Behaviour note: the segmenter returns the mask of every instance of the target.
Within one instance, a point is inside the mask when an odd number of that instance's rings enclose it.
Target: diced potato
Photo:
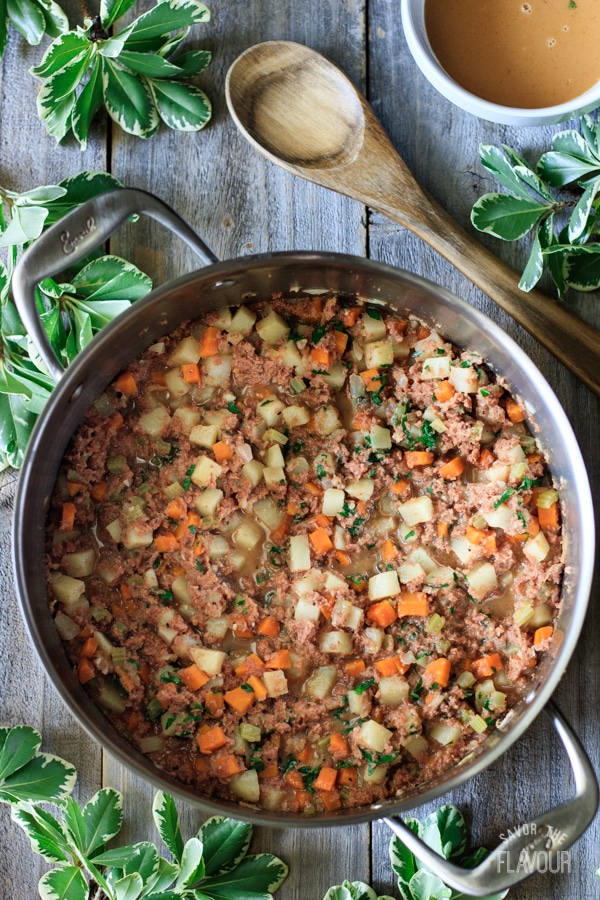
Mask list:
[[[482,600],[497,587],[497,580],[496,573],[492,564],[488,562],[484,562],[468,571],[466,576],[469,593],[478,600]]]
[[[347,484],[345,490],[348,495],[355,499],[366,502],[371,499],[374,489],[374,480],[370,478],[360,478]]]
[[[417,563],[427,573],[431,572],[432,570],[436,568],[437,564],[423,547],[418,547],[412,550],[407,559],[411,563]]]
[[[260,788],[257,771],[254,769],[249,769],[232,776],[228,781],[228,785],[233,793],[241,799],[249,803],[258,803],[260,799]]]
[[[154,589],[158,587],[158,580],[155,568],[149,568],[144,572],[143,579],[144,585],[150,589]]]
[[[189,435],[192,429],[200,423],[202,414],[200,409],[184,405],[177,408],[173,414],[173,419],[176,419],[180,421],[184,433]]]
[[[324,492],[322,506],[322,513],[327,516],[334,516],[342,510],[345,502],[345,493],[343,489],[329,488]]]
[[[527,474],[529,467],[527,462],[514,463],[510,468],[509,479],[510,482],[520,484]]]
[[[323,653],[333,653],[342,655],[346,655],[351,653],[353,649],[353,640],[351,635],[346,632],[340,631],[332,631],[322,634],[320,639],[319,648]]]
[[[166,625],[159,625],[157,628],[157,633],[162,640],[169,645],[173,643],[174,639],[178,636],[178,632],[174,629]]]
[[[387,332],[385,323],[382,318],[373,318],[366,312],[360,316],[360,324],[361,330],[364,335],[367,342],[380,341],[386,337]]]
[[[296,477],[310,470],[310,466],[306,458],[302,456],[292,457],[287,460],[285,468],[290,475]]]
[[[286,477],[284,468],[277,466],[268,466],[264,468],[262,473],[264,481],[268,487],[274,487],[286,483]]]
[[[466,537],[461,538],[451,538],[450,545],[451,549],[463,565],[466,565],[472,562],[474,557],[478,556],[478,551],[477,546],[468,541]]]
[[[343,599],[338,599],[335,604],[332,612],[331,623],[334,627],[342,627],[351,629],[353,631],[357,631],[362,624],[364,617],[364,611],[359,607],[355,606],[348,601]]]
[[[484,470],[485,480],[492,482],[500,482],[507,483],[510,476],[510,465],[503,463],[497,463]]]
[[[444,349],[444,343],[439,333],[434,330],[429,333],[428,336],[418,341],[414,346],[414,351],[415,355],[422,359],[426,359],[433,358],[438,356],[438,351]]]
[[[373,601],[396,596],[400,593],[400,585],[397,572],[394,570],[389,570],[370,577],[368,583],[368,591],[369,599]]]
[[[254,515],[266,526],[269,531],[276,529],[281,523],[283,516],[283,511],[269,496],[256,502],[252,508]]]
[[[228,355],[215,355],[217,356],[205,358],[202,362],[202,367],[204,375],[203,383],[209,386],[222,387],[228,382],[232,367],[232,356]]]
[[[200,494],[195,503],[197,511],[204,517],[211,518],[215,516],[217,511],[218,506],[224,496],[223,491],[215,488],[207,488]]]
[[[262,541],[263,537],[258,527],[253,526],[250,522],[245,521],[234,531],[233,536],[234,542],[238,548],[244,551],[252,551]]]
[[[227,654],[223,651],[199,647],[191,647],[189,651],[190,657],[195,664],[211,678],[220,674]]]
[[[391,433],[389,429],[377,425],[373,427],[370,433],[371,443],[371,447],[375,450],[386,450],[391,449],[392,445],[391,437]]]
[[[417,759],[425,752],[428,750],[429,745],[427,739],[420,735],[412,735],[401,742],[405,750],[412,756]]]
[[[425,572],[419,563],[403,563],[398,569],[398,573],[401,584],[407,584],[414,580],[425,576]]]
[[[231,416],[231,412],[225,408],[221,408],[223,409],[209,410],[205,412],[205,420],[206,424],[213,425],[217,428],[217,434],[225,427],[226,420]]]
[[[326,436],[331,434],[343,426],[338,416],[337,409],[332,406],[328,407],[322,406],[314,414],[314,426],[315,430],[318,434]]]
[[[126,549],[130,550],[141,549],[148,547],[152,544],[154,537],[153,531],[147,527],[137,523],[126,528],[122,531],[121,540]]]
[[[189,434],[189,439],[191,443],[209,449],[218,441],[218,429],[216,425],[208,424],[194,426]]]
[[[379,692],[381,703],[390,706],[397,706],[409,695],[409,686],[407,681],[400,675],[393,675],[386,677],[382,677],[379,682]]]
[[[256,323],[255,328],[260,337],[266,344],[273,345],[281,341],[286,339],[290,331],[290,328],[282,317],[272,310],[265,317]]]
[[[211,535],[208,551],[209,557],[212,560],[222,558],[231,553],[231,547],[225,538],[221,535]]]
[[[79,599],[83,594],[85,590],[85,582],[68,575],[61,574],[57,574],[52,577],[51,583],[52,591],[59,602],[64,605],[68,612],[76,608],[79,603]]]
[[[545,603],[541,603],[533,609],[532,613],[527,622],[528,628],[535,629],[551,624],[553,617],[552,609]]]
[[[324,381],[334,390],[339,390],[344,384],[347,374],[347,369],[341,362],[334,362],[331,366],[328,372],[322,375]]]
[[[256,487],[262,479],[265,466],[259,461],[255,459],[252,459],[242,467],[241,474],[251,482],[252,487]]]
[[[385,632],[382,629],[374,627],[366,627],[363,633],[363,643],[365,652],[374,655],[380,651],[382,646]]]
[[[425,360],[423,366],[421,376],[423,380],[444,379],[448,379],[450,372],[450,358],[447,356],[436,356]]]
[[[232,314],[229,307],[224,307],[213,313],[211,321],[211,326],[219,330],[231,330]]]
[[[364,747],[377,753],[382,753],[386,745],[393,735],[393,732],[376,722],[375,720],[370,719],[359,727],[359,729],[356,740],[359,745]]]
[[[345,580],[334,572],[330,570],[325,573],[324,586],[326,591],[344,590],[347,588],[347,584]]]
[[[365,366],[367,369],[378,368],[382,366],[391,366],[394,361],[394,356],[393,347],[391,343],[387,341],[380,340],[367,343],[364,348],[364,356]]]
[[[549,544],[542,530],[535,537],[527,541],[523,546],[523,553],[531,562],[536,563],[541,562],[546,559],[550,549]]]
[[[153,437],[158,437],[164,434],[169,426],[171,419],[169,412],[164,406],[160,405],[153,409],[141,414],[138,420],[138,426],[142,432]]]
[[[278,444],[274,444],[267,448],[265,456],[265,463],[266,467],[275,467],[284,468],[285,462],[281,448]]]
[[[171,589],[174,597],[178,602],[188,604],[191,600],[191,596],[187,579],[184,574],[175,578],[172,583]]]
[[[257,318],[256,313],[252,310],[245,306],[240,306],[235,312],[232,317],[230,325],[223,327],[229,332],[238,333],[244,335],[250,334]]]
[[[371,706],[371,699],[366,691],[360,693],[353,689],[347,692],[348,709],[353,716],[359,716],[362,718],[368,717]]]
[[[421,523],[430,521],[434,515],[433,505],[430,497],[426,495],[414,497],[405,502],[398,505],[398,509],[403,520],[408,526],[412,526]]]
[[[480,382],[476,370],[471,366],[463,366],[459,364],[450,368],[449,381],[457,391],[467,393],[475,393],[479,390]]]
[[[436,567],[427,574],[425,580],[425,585],[435,587],[442,590],[446,588],[453,587],[456,582],[456,575],[455,570],[450,567],[443,566],[441,567]]]
[[[83,578],[92,574],[95,568],[96,556],[95,552],[92,547],[87,549],[65,554],[62,558],[61,562],[66,572],[66,574],[75,578]]]
[[[406,543],[415,543],[419,540],[419,536],[418,532],[413,525],[411,525],[405,522],[401,522],[398,527],[398,536],[400,540]]]
[[[188,336],[178,343],[167,359],[167,364],[173,367],[196,363],[198,362],[200,355],[200,341],[191,336]]]
[[[373,767],[368,764],[364,766],[363,775],[363,780],[364,784],[380,784],[385,780],[389,767],[385,765],[380,765]]]
[[[229,626],[229,617],[224,615],[225,616],[212,617],[208,618],[205,627],[205,633],[216,639],[222,639],[224,638]]]
[[[317,623],[321,614],[319,605],[303,597],[302,597],[297,601],[294,617],[297,621],[311,621]]]
[[[323,700],[330,694],[337,680],[337,666],[333,665],[317,667],[305,682],[303,686],[303,692],[316,699]]]
[[[482,513],[482,517],[490,527],[505,530],[513,518],[514,513],[504,502],[495,509],[489,512]]]
[[[286,677],[282,670],[277,669],[275,670],[268,670],[263,673],[262,678],[270,698],[276,698],[284,695],[288,693],[288,685]]]
[[[298,580],[294,583],[293,588],[294,591],[298,597],[305,597],[311,592],[319,589],[323,582],[322,573],[316,569],[311,569],[309,574]]]
[[[307,571],[311,568],[310,545],[308,535],[304,534],[302,535],[295,535],[290,538],[289,547],[289,567],[291,572],[298,572]]]
[[[434,725],[429,732],[429,736],[443,746],[447,746],[455,743],[460,740],[462,733],[460,726],[456,725],[450,725],[443,723],[439,723]]]
[[[169,369],[165,374],[165,382],[169,395],[170,399],[177,399],[183,396],[189,392],[191,385],[184,380],[180,366]]]
[[[310,421],[310,412],[307,407],[300,405],[291,405],[282,411],[282,417],[286,425],[290,428],[296,428],[306,424]]]
[[[275,358],[281,362],[284,365],[297,370],[303,370],[304,367],[302,357],[294,341],[292,340],[288,340],[276,351],[272,351]]]
[[[258,413],[268,427],[275,427],[279,422],[282,413],[285,408],[285,404],[274,394],[270,394],[258,403],[257,408]]]
[[[195,467],[190,478],[194,484],[200,487],[208,487],[222,474],[222,467],[208,456],[202,455],[195,460]]]
[[[520,444],[517,443],[510,447],[502,453],[502,461],[506,461],[512,464],[524,462],[526,458],[525,454]]]
[[[54,621],[57,630],[62,640],[69,641],[76,637],[80,632],[81,630],[77,624],[67,615],[60,610],[56,614]]]

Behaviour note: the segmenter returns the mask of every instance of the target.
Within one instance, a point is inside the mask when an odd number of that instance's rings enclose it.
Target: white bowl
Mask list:
[[[454,104],[472,114],[497,123],[518,126],[528,126],[552,124],[567,120],[595,108],[600,105],[600,81],[586,92],[568,102],[546,107],[530,109],[505,106],[485,100],[461,87],[446,71],[441,65],[432,49],[426,32],[424,16],[425,0],[401,0],[401,11],[403,27],[409,48],[417,64],[424,75],[439,92]]]

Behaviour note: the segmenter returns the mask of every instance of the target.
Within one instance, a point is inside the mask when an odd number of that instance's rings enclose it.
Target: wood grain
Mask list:
[[[210,1],[212,23],[194,30],[190,44],[214,50],[214,61],[201,81],[216,106],[213,122],[200,134],[175,134],[164,129],[148,143],[111,129],[109,139],[101,121],[85,154],[70,143],[58,148],[45,134],[35,111],[35,87],[26,69],[40,59],[41,49],[31,49],[13,33],[0,68],[0,184],[22,190],[87,169],[108,167],[126,184],[155,191],[182,213],[222,258],[294,248],[328,250],[371,256],[425,276],[454,291],[492,317],[527,351],[554,387],[576,430],[596,496],[600,495],[599,400],[475,286],[415,236],[378,213],[282,171],[253,151],[238,133],[226,113],[223,86],[228,65],[249,45],[267,39],[288,39],[306,43],[331,58],[367,96],[397,149],[419,182],[468,231],[470,205],[482,191],[494,189],[477,164],[477,143],[508,143],[532,159],[558,128],[514,129],[483,122],[452,107],[427,84],[412,61],[403,38],[397,3],[380,0],[326,0],[310,5],[282,0]],[[11,574],[9,529],[16,474],[0,474],[0,720],[10,724],[23,721],[41,728],[46,748],[73,760],[80,772],[80,796],[87,799],[102,783],[124,789],[128,837],[154,838],[150,807],[153,789],[118,766],[84,734],[49,685],[31,649],[20,618]],[[473,825],[475,841],[495,845],[501,832],[569,794],[570,781],[566,763],[542,716],[504,759],[446,799],[460,805]],[[348,878],[371,879],[379,890],[398,896],[387,855],[389,835],[384,825],[292,831],[255,830],[255,849],[271,849],[290,862],[292,874],[278,895],[279,900],[321,900],[328,886]],[[556,695],[598,766],[600,759],[597,710],[600,702],[600,668],[595,664],[600,628],[598,605],[592,604],[579,648]],[[600,834],[597,820],[572,852],[572,873],[567,876],[537,876],[509,894],[516,900],[595,900],[598,894],[593,872],[600,863]],[[142,222],[126,227],[113,241],[112,248],[151,272],[157,282],[197,267],[192,254],[158,228]],[[0,897],[23,900],[37,896],[37,882],[45,866],[31,852],[28,841],[11,822],[6,808],[0,808]],[[522,268],[528,249],[481,236],[482,243],[515,268]],[[567,305],[594,326],[600,327],[600,302],[597,294],[570,298]],[[191,835],[202,819],[197,810],[182,807],[183,831]],[[152,3],[136,3],[135,14]],[[432,807],[414,811],[423,817]]]

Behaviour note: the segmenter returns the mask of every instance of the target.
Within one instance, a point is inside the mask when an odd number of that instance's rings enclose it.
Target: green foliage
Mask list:
[[[334,886],[328,890],[323,900],[394,900],[387,895],[377,896],[376,892],[368,885],[362,882],[350,882],[345,880],[342,885]]]
[[[595,123],[588,114],[580,120],[581,132],[569,130],[558,133],[553,138],[551,150],[542,155],[534,169],[510,147],[480,146],[481,163],[509,193],[486,193],[474,204],[470,219],[477,229],[508,241],[515,241],[532,232],[532,244],[529,258],[520,281],[521,290],[530,291],[547,269],[561,298],[569,287],[579,291],[592,291],[600,287],[600,243],[597,238],[600,231],[600,122]],[[559,195],[556,190],[568,188],[567,194]]]
[[[467,854],[467,828],[461,812],[455,807],[449,804],[441,807],[422,822],[414,818],[405,819],[405,824],[432,849],[441,856],[464,868],[475,868],[489,853],[484,847]],[[397,837],[392,837],[389,850],[392,867],[398,878],[398,887],[402,900],[459,900],[467,895],[447,887],[440,878],[427,869]],[[509,891],[488,895],[484,900],[501,900]],[[326,900],[338,900],[335,896]],[[340,896],[339,900],[348,899]]]
[[[9,24],[18,30],[30,45],[38,45],[45,33],[54,38],[68,29],[69,25],[67,17],[62,8],[53,0],[0,0],[0,59],[3,55],[7,42]]]
[[[288,875],[288,867],[279,859],[269,854],[247,855],[252,833],[252,825],[216,816],[206,821],[197,833],[184,843],[173,798],[161,792],[157,792],[152,809],[156,826],[173,859],[162,857],[158,848],[150,842],[140,842],[110,849],[105,845],[119,833],[123,822],[121,793],[111,788],[100,789],[83,808],[70,796],[77,774],[69,763],[39,752],[42,737],[28,726],[0,729],[0,799],[10,804],[12,820],[21,827],[30,840],[32,849],[55,867],[44,875],[39,882],[39,893],[43,900],[134,900],[269,900]],[[40,807],[40,803],[54,803],[58,809],[58,816]]]
[[[59,143],[71,130],[83,151],[86,147],[89,129],[97,112],[104,105],[110,116],[124,131],[142,138],[150,138],[158,130],[161,120],[170,128],[181,131],[199,131],[211,118],[211,101],[190,80],[207,66],[211,57],[209,51],[190,51],[174,56],[193,25],[208,22],[210,15],[207,7],[198,0],[164,0],[117,33],[109,37],[109,28],[133,5],[133,0],[102,0],[100,14],[92,20],[86,19],[83,26],[58,36],[47,50],[39,64],[30,71],[44,82],[37,99],[38,112],[48,131]]]
[[[9,466],[20,467],[31,431],[51,392],[53,384],[19,317],[11,295],[10,280],[19,254],[49,226],[86,200],[121,185],[108,173],[84,171],[59,183],[19,194],[0,188],[0,247],[5,250],[6,262],[0,261],[0,470]],[[80,263],[66,272],[66,281],[44,280],[38,290],[38,306],[44,327],[57,356],[67,365],[104,325],[151,289],[151,280],[129,262],[114,256],[100,255]]]

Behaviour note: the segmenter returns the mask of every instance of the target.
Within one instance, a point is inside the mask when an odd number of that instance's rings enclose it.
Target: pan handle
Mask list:
[[[591,823],[598,807],[598,785],[593,768],[579,740],[555,704],[551,702],[544,708],[556,730],[570,761],[577,789],[574,798],[516,829],[475,868],[470,870],[451,863],[434,851],[400,820],[385,818],[383,820],[416,857],[453,889],[475,897],[481,897],[513,887],[538,870],[546,869],[561,862],[560,855],[578,839]]]
[[[84,258],[101,245],[127,221],[136,214],[144,214],[166,226],[185,242],[198,256],[205,266],[218,261],[217,257],[178,214],[160,199],[143,190],[125,188],[111,191],[93,198],[68,214],[42,234],[21,258],[14,271],[12,282],[13,294],[19,315],[32,338],[51,376],[57,383],[65,372],[48,339],[39,317],[36,301],[36,288],[40,281],[57,274]]]

